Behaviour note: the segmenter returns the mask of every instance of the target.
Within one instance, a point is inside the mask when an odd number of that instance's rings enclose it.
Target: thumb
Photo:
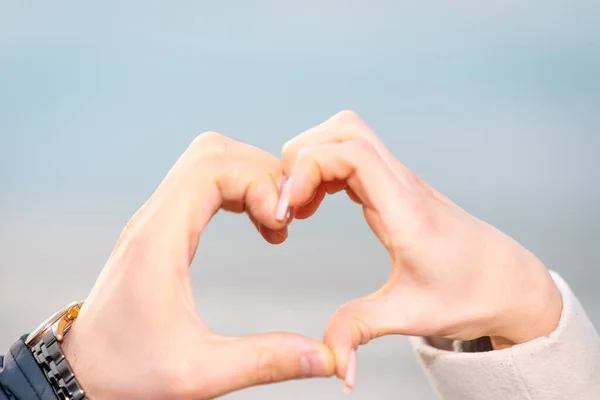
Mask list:
[[[329,348],[322,343],[310,338],[295,334],[287,333],[268,333],[239,337],[219,337],[213,353],[215,362],[210,364],[210,391],[212,396],[218,396],[251,386],[280,382],[288,380],[315,377],[331,377],[335,371],[335,364],[333,356]]]
[[[336,363],[336,375],[341,379],[345,379],[345,390],[352,390],[355,385],[357,367],[356,362],[356,349],[374,339],[389,334],[398,334],[406,331],[401,323],[401,312],[389,295],[374,295],[355,300],[344,305],[331,317],[324,334],[324,342],[333,351]]]

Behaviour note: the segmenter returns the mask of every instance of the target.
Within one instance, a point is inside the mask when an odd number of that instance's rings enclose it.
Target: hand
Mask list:
[[[426,184],[392,156],[382,143],[356,115],[350,112],[342,112],[320,125],[294,138],[283,147],[284,170],[289,179],[281,194],[278,218],[287,207],[295,208],[297,218],[307,218],[315,212],[326,194],[346,190],[352,200],[361,204],[366,221],[389,252],[392,266],[389,280],[380,290],[366,297],[350,302],[339,309],[331,319],[325,332],[325,341],[334,351],[337,363],[337,376],[346,379],[347,387],[353,387],[356,371],[356,347],[382,335],[434,336],[457,340],[470,340],[489,335],[496,349],[547,335],[556,328],[562,309],[561,296],[546,268],[537,258],[513,240],[490,225],[473,217]]]
[[[213,133],[206,133],[197,138],[178,161],[150,199],[132,218],[120,237],[113,252],[64,342],[66,356],[83,388],[91,399],[212,398],[248,386],[311,376],[332,376],[335,368],[333,356],[325,345],[312,339],[293,334],[274,333],[240,337],[225,337],[212,333],[197,314],[188,269],[196,250],[200,235],[212,217],[220,208],[239,213],[245,211],[267,241],[280,244],[287,236],[286,223],[275,220],[274,215],[281,177],[281,164],[277,158],[263,151]]]

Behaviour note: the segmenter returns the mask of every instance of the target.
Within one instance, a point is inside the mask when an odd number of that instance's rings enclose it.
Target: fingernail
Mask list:
[[[318,377],[323,376],[327,374],[327,363],[323,354],[319,353],[310,353],[303,356],[301,360],[302,368],[302,372],[304,377]]]
[[[352,349],[349,356],[349,361],[346,373],[343,391],[348,394],[354,390],[356,380],[357,370],[357,365],[356,350]]]
[[[280,191],[280,196],[277,205],[275,214],[275,218],[279,221],[285,221],[288,213],[291,188],[291,181],[293,180],[283,177],[281,182]]]

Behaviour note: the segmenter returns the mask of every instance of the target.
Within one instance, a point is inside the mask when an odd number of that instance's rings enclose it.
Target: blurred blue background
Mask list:
[[[127,218],[145,201],[189,142],[200,132],[211,129],[278,154],[283,143],[343,108],[355,110],[367,121],[401,161],[468,211],[509,233],[567,278],[597,326],[600,322],[599,266],[600,136],[600,2],[594,0],[439,2],[309,0],[304,2],[228,1],[31,2],[0,0],[0,344],[3,349],[70,300],[86,297]],[[386,280],[389,257],[367,228],[357,207],[341,195],[329,198],[313,219],[292,224],[289,243],[274,248],[262,242],[245,217],[219,214],[204,236],[192,270],[200,312],[216,331],[235,334],[274,330],[296,331],[320,338],[329,316],[345,301],[370,293]],[[359,376],[354,399],[434,399],[404,337],[387,337],[371,343],[359,351]],[[344,398],[338,380],[314,380],[256,388],[230,395],[229,399],[269,399]]]

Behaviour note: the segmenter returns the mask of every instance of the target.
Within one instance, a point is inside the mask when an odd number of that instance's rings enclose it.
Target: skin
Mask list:
[[[286,143],[282,151],[283,168],[289,179],[282,191],[279,208],[295,208],[296,218],[308,218],[314,214],[326,195],[345,190],[351,199],[361,205],[364,216],[370,227],[390,254],[391,272],[388,282],[375,293],[344,305],[331,318],[325,331],[324,341],[335,353],[338,377],[346,379],[347,390],[354,387],[356,376],[356,348],[378,337],[394,334],[428,337],[431,343],[442,348],[448,348],[448,340],[471,340],[490,335],[494,349],[499,350],[549,334],[557,327],[562,310],[562,301],[560,293],[542,262],[515,241],[492,226],[474,217],[429,186],[392,156],[379,139],[354,112],[344,111]]]
[[[278,222],[274,216],[282,175],[280,161],[275,157],[257,148],[237,142],[216,133],[206,133],[198,137],[176,163],[156,191],[127,224],[63,345],[66,356],[83,388],[91,399],[210,399],[245,387],[299,378],[333,376],[335,369],[332,353],[323,343],[292,333],[272,333],[241,337],[225,337],[213,333],[197,313],[190,280],[189,266],[193,258],[202,232],[213,216],[220,209],[240,213],[245,211],[264,238],[272,244],[282,243],[287,237],[286,222]]]
[[[281,161],[266,152],[211,132],[199,136],[187,149],[145,205],[130,219],[62,347],[80,383],[91,399],[138,398],[209,399],[250,386],[292,379],[338,375],[351,390],[356,380],[356,348],[380,336],[395,334],[429,337],[431,343],[443,347],[450,340],[470,340],[489,335],[497,350],[547,335],[556,328],[562,309],[561,295],[544,265],[532,254],[502,232],[468,214],[432,188],[396,160],[364,122],[354,113],[344,111],[293,139],[284,146]],[[272,333],[242,337],[226,337],[212,333],[197,313],[188,270],[204,228],[219,209],[247,214],[266,241],[276,245],[287,239],[287,226],[293,218],[306,219],[315,213],[327,193],[344,191],[361,206],[367,223],[390,254],[391,270],[388,282],[377,292],[346,304],[333,315],[326,328],[323,343],[292,333]]]

